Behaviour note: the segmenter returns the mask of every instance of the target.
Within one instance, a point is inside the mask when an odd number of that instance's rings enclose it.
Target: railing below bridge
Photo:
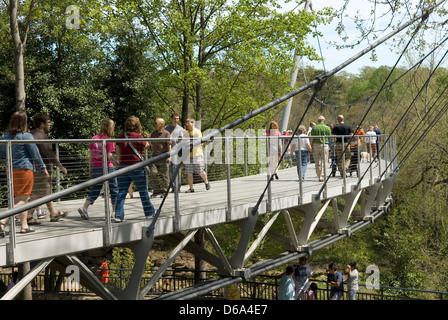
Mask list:
[[[270,275],[260,275],[249,281],[244,281],[233,285],[232,291],[237,293],[236,297],[227,296],[226,288],[212,291],[201,298],[222,299],[259,300],[278,300],[278,290],[281,277]],[[435,300],[448,301],[448,292],[383,286],[372,288],[360,282],[356,300]],[[38,294],[50,294],[58,296],[62,299],[79,299],[89,295],[94,300],[96,295],[81,285],[76,285],[67,286],[67,276],[62,274],[56,275],[46,275],[40,274],[33,282],[32,291]],[[157,297],[163,294],[185,288],[219,276],[213,271],[206,271],[207,279],[194,278],[195,270],[183,269],[170,269],[165,271],[165,275],[160,278],[147,295],[146,299]],[[109,288],[117,290],[122,290],[129,278],[130,269],[110,269]],[[318,285],[317,300],[328,300],[330,295],[330,289],[323,279],[310,280]],[[0,291],[0,297],[6,291],[6,287],[10,281],[11,275],[1,274],[0,279],[1,286]],[[142,287],[157,270],[147,269],[143,278]],[[345,290],[342,300],[349,299]],[[49,283],[53,285],[51,289],[47,287]]]

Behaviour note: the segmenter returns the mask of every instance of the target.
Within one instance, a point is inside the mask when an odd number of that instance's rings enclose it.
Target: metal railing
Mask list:
[[[436,300],[448,301],[448,292],[384,286],[378,286],[374,288],[370,288],[365,284],[360,283],[356,298],[360,300]],[[207,275],[207,279],[198,279],[194,277],[195,270],[185,269],[167,269],[165,275],[159,279],[152,289],[147,295],[149,299],[171,292],[183,289],[208,280],[218,277],[216,271],[204,271]],[[249,280],[243,281],[235,285],[236,290],[239,294],[239,299],[246,300],[278,300],[278,289],[281,277],[270,275],[260,275]],[[67,287],[67,278],[64,274],[52,275],[39,274],[35,279],[32,288],[33,292],[42,293],[56,293],[74,296],[93,293],[89,290],[81,285]],[[129,278],[130,269],[109,269],[110,273],[108,287],[112,290],[120,290],[124,288]],[[317,296],[317,300],[328,300],[330,296],[330,289],[324,280],[311,280],[318,285]],[[222,288],[208,293],[204,298],[208,298],[221,299],[226,298],[226,289]],[[11,276],[7,274],[0,274],[0,283],[3,283],[0,289],[0,296],[6,289],[6,287],[10,281]],[[157,271],[153,269],[146,269],[142,281],[141,286],[143,287],[150,278]],[[44,287],[49,283],[59,284],[49,290]],[[341,300],[347,300],[348,296],[345,290]],[[48,278],[53,278],[50,282]]]
[[[62,175],[59,168],[55,169],[52,179],[54,187],[53,193],[18,207],[13,208],[13,186],[11,165],[0,169],[0,218],[10,217],[18,213],[44,204],[50,201],[81,199],[86,197],[89,189],[96,184],[104,183],[103,194],[105,201],[105,218],[104,237],[106,247],[110,242],[111,222],[109,218],[111,213],[108,180],[142,167],[148,166],[170,156],[179,163],[186,159],[191,149],[201,144],[201,139],[187,139],[183,138],[171,152],[153,157],[151,151],[146,151],[145,158],[142,162],[107,174],[106,157],[106,142],[135,141],[143,141],[160,142],[164,139],[106,139],[94,141],[102,144],[103,154],[103,176],[94,179],[90,178],[88,168],[88,145],[93,142],[92,139],[46,140],[38,140],[39,144],[51,143],[60,161],[67,169],[67,175]],[[289,150],[285,150],[285,145],[291,147],[289,140],[298,141],[300,137],[280,136],[256,136],[253,131],[240,136],[220,136],[206,142],[202,142],[204,158],[209,181],[225,180],[227,184],[226,193],[223,197],[223,201],[227,202],[227,207],[231,209],[233,197],[231,180],[234,178],[263,173],[266,174],[266,183],[273,180],[273,174],[277,167],[282,168],[299,164],[297,168],[297,191],[300,199],[303,199],[303,186],[305,182],[298,178],[301,173],[301,151],[298,147],[298,158]],[[364,142],[365,136],[354,136],[360,143],[355,143],[356,157],[351,159],[355,164],[359,179],[368,173],[372,184],[375,178],[382,177],[396,168],[396,142],[394,136],[382,135],[378,136],[379,144],[377,158],[374,154],[372,149],[368,150]],[[12,160],[12,144],[36,143],[36,140],[26,141],[0,140],[0,144],[6,147],[6,164],[10,164]],[[174,201],[175,220],[179,221],[180,213],[178,189],[174,188],[174,199],[169,197],[168,201]],[[306,180],[316,182],[316,175],[313,170],[307,170]],[[267,194],[268,202],[275,191],[275,185],[270,182]],[[15,232],[9,232],[9,242],[15,244],[16,238]],[[323,167],[325,176],[331,174],[330,163]],[[342,189],[346,191],[347,181],[345,173],[341,182]],[[9,246],[10,256],[14,257],[15,245]],[[10,219],[9,230],[14,231],[14,219]],[[367,160],[367,169],[361,169],[362,162]],[[183,185],[186,180],[184,172],[181,170]],[[336,140],[337,136],[327,136],[332,141]],[[325,180],[321,185],[326,188]],[[345,152],[342,157],[344,162]],[[376,163],[376,159],[382,159]],[[80,206],[84,203],[80,200]],[[328,158],[332,159],[331,153]],[[282,161],[278,164],[280,157]]]

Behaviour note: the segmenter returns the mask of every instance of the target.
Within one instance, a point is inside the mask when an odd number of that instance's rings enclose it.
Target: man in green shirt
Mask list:
[[[325,118],[322,116],[318,116],[318,123],[312,129],[310,133],[310,143],[312,147],[312,151],[315,162],[315,167],[317,176],[320,182],[324,181],[324,172],[325,166],[328,161],[329,151],[328,140],[325,136],[331,136],[331,131],[330,127],[325,124]]]

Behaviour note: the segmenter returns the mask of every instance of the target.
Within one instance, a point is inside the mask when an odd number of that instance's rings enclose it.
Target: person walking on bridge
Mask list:
[[[143,208],[144,214],[147,219],[153,216],[155,210],[153,205],[150,200],[147,180],[145,168],[143,167],[121,175],[118,179],[119,191],[116,207],[114,222],[119,223],[124,221],[124,205],[127,193],[132,181],[138,190]],[[149,143],[146,141],[131,141],[127,140],[122,142],[121,141],[117,143],[117,158],[119,165],[119,170],[138,163],[143,160],[142,155],[142,150],[149,148]],[[143,139],[142,128],[139,118],[135,116],[131,116],[126,119],[124,127],[124,132],[120,134],[118,138],[134,139]]]
[[[92,179],[99,177],[103,175],[103,147],[102,142],[98,139],[109,139],[114,136],[115,122],[108,118],[102,121],[100,130],[98,134],[92,137],[96,142],[89,143],[90,156],[89,157],[89,172]],[[84,205],[78,209],[78,211],[82,219],[87,220],[89,219],[88,211],[88,207],[93,204],[99,196],[104,184],[100,183],[93,186],[90,191]],[[111,173],[115,171],[114,166],[118,168],[118,163],[112,154],[115,153],[115,143],[111,142],[106,142],[107,172]],[[109,189],[112,206],[113,215],[114,215],[118,193],[118,185],[117,178],[113,178],[109,180]]]
[[[8,177],[13,180],[14,207],[18,207],[27,203],[32,191],[34,182],[33,175],[33,170],[37,170],[42,175],[48,178],[49,176],[45,163],[42,159],[37,147],[35,143],[27,143],[17,144],[15,143],[11,145],[12,152],[11,156],[12,160],[12,177]],[[21,111],[17,111],[11,117],[8,129],[2,136],[1,140],[34,140],[33,135],[28,130],[28,126],[27,122],[28,118],[25,112]],[[26,233],[36,231],[28,226],[27,217],[27,211],[23,211],[18,214],[21,225],[20,233]],[[0,237],[6,237],[5,224],[9,218],[6,218],[0,221]],[[6,144],[0,144],[0,160],[6,159]]]
[[[165,193],[169,190],[169,165],[171,161],[170,156],[166,159],[162,159],[150,165],[150,174],[151,186],[153,190],[152,198],[159,197],[163,197]],[[170,134],[165,128],[165,120],[162,118],[157,118],[154,123],[155,129],[151,134],[151,138],[161,140],[151,141],[150,145],[153,151],[153,157],[160,155],[167,152],[171,152],[171,145]],[[161,181],[158,179],[160,174]]]
[[[348,174],[351,156],[351,152],[348,144],[351,139],[350,135],[353,135],[353,129],[348,125],[344,121],[344,115],[338,115],[337,120],[338,124],[335,125],[333,129],[333,135],[337,135],[336,140],[335,149],[338,168],[341,175]]]
[[[210,189],[210,183],[209,183],[205,169],[205,163],[203,157],[203,150],[202,145],[194,147],[185,163],[185,172],[188,178],[189,190],[186,191],[186,193],[190,193],[195,192],[193,185],[193,173],[199,174],[203,180],[207,191]],[[202,134],[200,130],[194,126],[194,119],[188,118],[185,123],[186,127],[186,136],[192,139],[198,139],[202,138]]]
[[[172,149],[180,142],[183,137],[183,129],[178,123],[180,120],[180,115],[174,111],[171,118],[171,123],[165,126],[165,129],[170,133],[171,143],[171,147]],[[177,177],[173,176],[175,172],[175,166],[178,158],[178,154],[173,155],[173,159],[170,163],[169,168],[170,178],[173,182],[171,186],[173,193],[176,184],[174,179],[177,179],[177,183],[178,191],[180,191],[181,187],[181,175],[180,166],[178,172]]]
[[[65,176],[67,173],[67,169],[62,165],[52,149],[52,144],[44,143],[39,143],[37,147],[42,158],[47,167],[49,177],[44,176],[39,172],[34,172],[34,179],[33,190],[30,199],[32,201],[52,193],[52,184],[51,177],[53,169],[53,165],[57,166]],[[50,132],[51,124],[50,116],[40,113],[33,116],[33,122],[34,128],[31,132],[35,140],[49,140],[48,133]],[[55,209],[53,201],[46,203],[46,205],[50,214],[50,222],[57,222],[68,214],[67,210],[59,211]],[[41,224],[33,218],[34,211],[37,210],[37,218],[45,218],[40,207],[29,209],[27,218],[30,225]]]
[[[311,129],[310,136],[310,143],[312,148],[312,152],[315,163],[315,168],[317,176],[320,182],[324,181],[324,170],[328,160],[329,153],[328,138],[325,137],[331,135],[331,131],[330,127],[325,124],[325,117],[321,115],[318,118],[318,123]]]

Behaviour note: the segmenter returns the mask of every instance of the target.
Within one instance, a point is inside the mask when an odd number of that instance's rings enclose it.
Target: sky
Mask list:
[[[355,55],[368,46],[367,41],[361,44],[352,49],[348,48],[339,50],[329,43],[335,41],[340,44],[344,43],[334,29],[340,20],[336,19],[329,25],[317,27],[323,36],[317,39],[311,37],[307,40],[316,49],[318,54],[322,51],[322,55],[325,59],[323,62],[319,61],[311,61],[306,58],[302,58],[302,67],[311,66],[322,69],[327,71],[331,70]],[[359,73],[362,67],[367,66],[371,66],[377,68],[384,65],[393,66],[396,62],[400,55],[397,48],[392,48],[393,40],[389,40],[377,47],[375,51],[377,61],[372,61],[370,52],[355,61],[346,67],[344,71],[355,74]],[[352,17],[357,14],[366,19],[370,11],[371,4],[366,0],[351,0],[350,5],[346,12]],[[346,0],[311,0],[312,9],[316,11],[329,6],[339,9]],[[345,26],[347,35],[350,39],[345,43],[352,44],[355,40],[355,36],[359,34],[359,31],[355,30],[352,20],[345,17],[343,21]],[[398,67],[409,66],[409,64],[403,56],[398,64]],[[378,26],[384,25],[386,20],[378,19]],[[397,36],[405,36],[405,30],[402,30]],[[289,4],[284,7],[294,9],[293,5]],[[392,30],[389,30],[379,37],[381,38]],[[372,43],[377,40],[373,40]]]

